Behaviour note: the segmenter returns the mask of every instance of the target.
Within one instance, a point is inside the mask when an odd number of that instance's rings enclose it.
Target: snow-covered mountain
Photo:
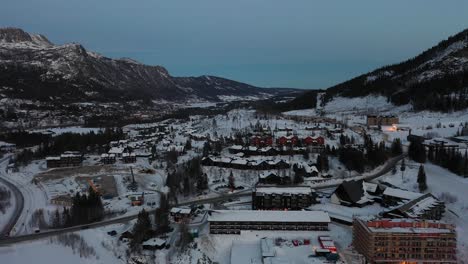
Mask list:
[[[58,99],[65,101],[80,101],[84,100],[107,101],[134,99],[147,99],[173,101],[199,100],[204,101],[218,101],[224,98],[265,98],[287,92],[291,89],[267,89],[255,87],[247,84],[212,76],[190,77],[172,77],[164,67],[145,65],[130,59],[110,59],[93,52],[87,51],[82,45],[75,43],[60,45],[55,45],[42,35],[33,35],[16,28],[0,28],[0,97],[35,99],[43,100]]]
[[[326,90],[325,101],[329,101],[334,97],[340,96],[345,97],[364,97],[372,94],[385,96],[391,102],[396,105],[402,105],[411,104],[415,110],[423,110],[450,111],[468,108],[468,29],[467,29],[429,49],[417,56],[401,63],[383,67],[366,74],[361,75],[350,80],[332,87]],[[297,101],[315,102],[317,92],[310,92],[296,98]],[[298,105],[298,109],[308,105]],[[311,108],[314,104],[308,104]]]

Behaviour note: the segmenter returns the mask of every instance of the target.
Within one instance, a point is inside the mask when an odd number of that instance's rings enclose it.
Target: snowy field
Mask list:
[[[52,132],[54,136],[57,136],[64,133],[80,133],[78,134],[90,133],[92,130],[95,134],[102,130],[101,128],[95,128],[75,127],[54,127],[52,128],[45,128],[36,130],[32,130],[29,132],[38,133],[47,133],[47,134]]]

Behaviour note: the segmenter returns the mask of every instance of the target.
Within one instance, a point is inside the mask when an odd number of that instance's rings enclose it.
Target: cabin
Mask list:
[[[173,221],[178,223],[180,222],[189,220],[192,214],[192,209],[188,208],[177,207],[173,207],[170,211],[170,216],[172,217]]]
[[[280,175],[274,172],[264,172],[259,175],[258,183],[263,184],[274,184],[279,185],[290,184],[291,182],[291,177],[284,175]]]
[[[364,181],[360,180],[356,181],[355,179],[350,181],[345,181],[337,187],[337,188],[334,192],[331,197],[331,203],[342,205],[350,207],[362,207],[369,204],[373,203],[373,200],[369,198],[365,190],[364,185]]]

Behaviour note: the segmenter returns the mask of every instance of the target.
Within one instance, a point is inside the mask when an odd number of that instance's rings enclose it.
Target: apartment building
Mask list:
[[[421,221],[409,219],[383,219],[367,221],[355,218],[353,222],[353,246],[359,253],[365,256],[367,262],[383,264],[384,263],[457,263],[456,252],[457,247],[455,226],[435,221]]]
[[[252,209],[255,210],[300,210],[308,207],[317,202],[317,196],[315,192],[312,188],[304,186],[261,186],[261,185],[254,188],[252,192]]]

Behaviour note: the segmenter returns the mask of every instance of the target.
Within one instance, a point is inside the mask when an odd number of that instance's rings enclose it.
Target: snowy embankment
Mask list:
[[[467,193],[468,187],[468,178],[463,178],[452,173],[445,169],[427,162],[424,166],[426,174],[428,188],[427,192],[432,194],[445,202],[447,210],[443,221],[457,225],[457,233],[459,260],[462,263],[467,263],[468,257],[468,197]],[[410,161],[406,163],[408,166],[403,175],[399,172],[395,175],[387,174],[380,179],[405,189],[418,192],[417,176],[418,172],[419,164]]]
[[[13,215],[16,204],[16,203],[13,192],[6,186],[0,182],[0,192],[2,192],[0,195],[0,231],[2,231],[7,222],[10,220]]]
[[[31,263],[32,261],[36,264],[65,263],[70,264],[96,264],[119,263],[123,262],[121,258],[125,258],[125,247],[121,247],[119,242],[105,233],[104,230],[87,230],[74,233],[72,233],[46,239],[29,242],[19,243],[7,246],[0,247],[0,258],[2,263],[15,264]],[[113,225],[122,227],[125,225]],[[106,230],[110,228],[103,228]]]

